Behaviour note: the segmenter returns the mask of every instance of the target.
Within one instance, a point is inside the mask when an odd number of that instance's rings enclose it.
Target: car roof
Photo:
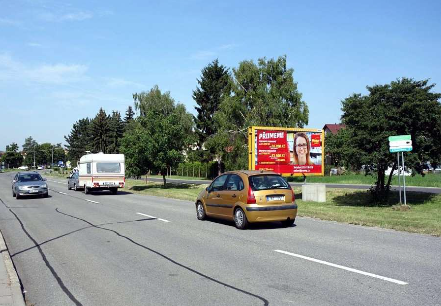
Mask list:
[[[277,173],[272,171],[258,170],[237,170],[235,171],[229,171],[225,173],[228,174],[236,174],[240,173],[244,174],[248,176],[265,175],[265,174],[270,175],[281,175]]]

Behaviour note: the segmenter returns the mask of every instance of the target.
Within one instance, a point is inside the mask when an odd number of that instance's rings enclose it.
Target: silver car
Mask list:
[[[80,189],[79,184],[79,174],[78,172],[74,172],[68,177],[68,190],[74,189],[76,191]]]
[[[36,172],[18,172],[15,176],[12,182],[12,195],[18,199],[23,196],[27,196],[36,195],[44,197],[48,197],[48,187],[46,181],[46,179],[42,178],[40,174]]]

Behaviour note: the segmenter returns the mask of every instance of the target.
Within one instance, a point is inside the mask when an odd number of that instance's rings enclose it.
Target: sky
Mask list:
[[[64,136],[69,134],[75,122],[85,117],[93,118],[101,107],[108,113],[119,111],[123,116],[128,107],[133,105],[132,94],[150,90],[155,84],[164,92],[168,90],[176,102],[183,103],[189,112],[195,114],[195,103],[192,96],[203,68],[216,59],[229,69],[237,67],[241,61],[275,58],[286,55],[288,68],[294,69],[294,79],[310,110],[308,127],[321,129],[327,123],[338,123],[342,114],[340,102],[354,93],[367,94],[366,86],[389,83],[404,76],[418,80],[427,79],[436,84],[434,91],[441,93],[441,1],[238,1],[228,0],[218,1],[196,0],[176,1],[158,0],[130,1],[98,0],[76,1],[28,0],[0,0],[0,151],[13,142],[21,147],[26,137],[32,136],[37,142],[65,143]]]

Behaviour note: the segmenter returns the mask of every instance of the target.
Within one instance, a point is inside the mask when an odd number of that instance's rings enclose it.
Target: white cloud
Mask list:
[[[87,80],[88,78],[85,74],[89,68],[85,65],[69,64],[55,64],[51,65],[45,64],[39,65],[35,67],[29,67],[19,62],[14,60],[8,54],[0,54],[0,80],[9,81],[15,81],[17,80],[35,83],[58,84],[63,84]]]
[[[87,19],[91,19],[93,16],[93,14],[88,12],[79,12],[77,13],[72,13],[61,16],[60,21],[66,21],[64,20],[71,21],[82,21]]]
[[[107,86],[112,87],[124,87],[129,86],[143,88],[141,87],[145,87],[144,85],[136,82],[130,81],[120,78],[107,78]]]
[[[40,48],[38,47],[43,47],[43,45],[38,43],[32,42],[28,43],[27,45],[31,47],[35,47]]]
[[[38,18],[44,21],[49,22],[53,22],[74,21],[81,21],[93,18],[93,14],[89,12],[85,12],[81,11],[79,12],[63,14],[56,14],[49,12],[39,13]]]
[[[210,51],[199,51],[191,55],[192,60],[193,59],[200,60],[205,60],[213,57],[216,56],[216,52]]]
[[[13,26],[18,26],[22,25],[22,22],[10,19],[4,18],[0,18],[0,25]]]
[[[38,67],[32,69],[28,69],[26,72],[30,79],[38,82],[60,84],[64,83],[77,82],[85,79],[85,73],[88,69],[88,67],[84,65],[76,65],[56,64],[54,65],[42,65]]]

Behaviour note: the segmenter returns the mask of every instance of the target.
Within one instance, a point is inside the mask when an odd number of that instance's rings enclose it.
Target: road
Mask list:
[[[284,228],[277,223],[252,226],[250,230],[239,231],[230,222],[210,221],[197,221],[193,202],[124,193],[111,195],[104,192],[86,195],[80,192],[68,191],[65,181],[49,178],[50,198],[13,199],[10,188],[12,173],[0,174],[0,226],[30,304],[43,305],[312,305],[441,305],[441,239],[436,237],[322,221],[309,218],[297,218],[295,227]]]

